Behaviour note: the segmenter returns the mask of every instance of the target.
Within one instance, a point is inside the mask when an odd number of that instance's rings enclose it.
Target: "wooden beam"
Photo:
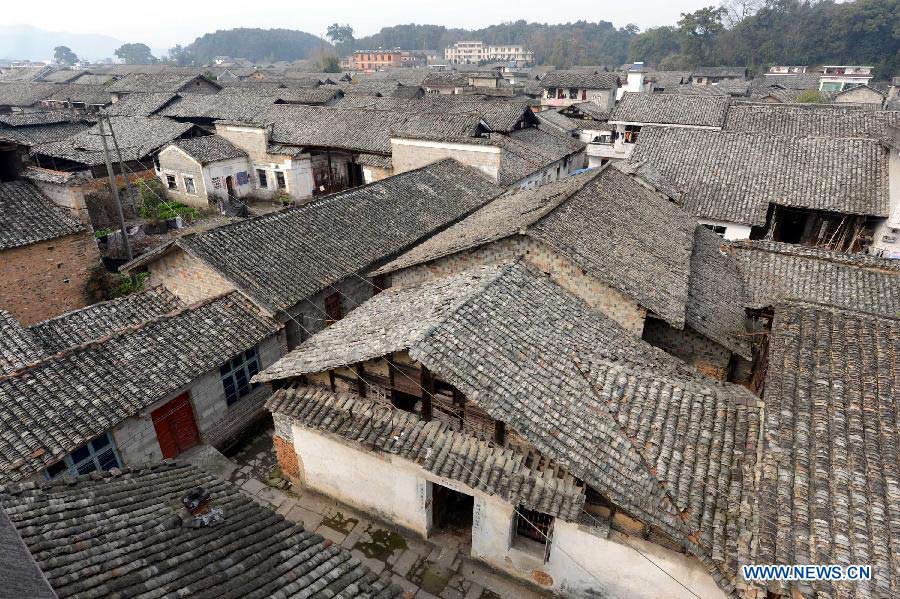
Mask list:
[[[421,373],[420,382],[423,390],[422,397],[422,402],[421,415],[424,420],[429,421],[432,419],[433,413],[432,400],[434,392],[434,380],[429,370],[423,364],[420,371]]]
[[[362,397],[366,397],[366,383],[364,379],[364,368],[362,363],[355,364],[355,369],[357,376],[357,388],[358,394]]]

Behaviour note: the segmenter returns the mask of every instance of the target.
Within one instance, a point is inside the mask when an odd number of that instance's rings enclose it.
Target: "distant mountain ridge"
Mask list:
[[[107,57],[114,58],[114,51],[125,42],[110,36],[95,34],[85,34],[49,31],[28,25],[0,25],[0,58],[15,60],[49,60],[53,58],[53,49],[57,46],[64,45],[69,47],[81,58],[89,60],[100,60]]]
[[[320,51],[333,51],[332,44],[314,35],[303,31],[288,29],[237,28],[225,30],[220,30],[203,35],[184,48],[185,53],[197,64],[207,64],[217,56],[229,56],[235,58],[243,58],[256,62],[290,61],[310,58]]]

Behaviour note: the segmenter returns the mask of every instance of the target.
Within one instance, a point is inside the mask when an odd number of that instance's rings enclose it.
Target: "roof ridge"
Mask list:
[[[15,481],[0,484],[0,495],[18,495],[27,491],[46,491],[58,487],[68,487],[86,481],[93,481],[115,479],[129,475],[136,475],[156,471],[185,469],[192,470],[207,476],[212,476],[191,463],[178,461],[168,458],[159,462],[142,464],[132,467],[113,468],[109,470],[99,470],[86,474],[73,475],[65,474],[53,480],[36,482],[32,481]],[[222,481],[231,484],[229,481]]]
[[[240,301],[245,304],[249,302],[239,290],[233,290],[200,301],[191,305],[187,305],[153,319],[130,325],[101,337],[84,342],[67,348],[54,354],[47,355],[42,359],[0,376],[0,382],[28,375],[29,370],[57,360],[101,345],[109,341],[147,328],[154,324],[166,322],[189,312],[203,308],[217,301],[233,296],[241,297]]]
[[[100,306],[118,305],[136,297],[152,293],[164,292],[163,295],[168,294],[180,303],[184,303],[178,297],[162,284],[158,284],[147,288],[137,293],[131,293],[107,300],[102,301],[80,308],[75,309],[29,325],[25,328],[30,329],[38,326],[67,318],[72,315],[94,309]]]

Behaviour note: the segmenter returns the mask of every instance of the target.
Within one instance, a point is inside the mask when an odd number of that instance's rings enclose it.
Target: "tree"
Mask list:
[[[54,58],[57,63],[64,65],[74,65],[78,60],[77,56],[68,46],[58,46],[54,48]]]
[[[691,13],[681,13],[681,19],[677,22],[682,38],[682,52],[697,65],[713,62],[713,50],[715,42],[724,29],[722,20],[726,12],[724,8],[717,8],[710,6]]]
[[[336,47],[341,54],[344,55],[351,53],[353,49],[354,38],[353,35],[353,28],[348,24],[343,25],[335,23],[327,27],[326,36]]]
[[[332,54],[323,54],[316,58],[316,66],[324,73],[337,73],[341,72],[340,65],[338,57]]]
[[[801,93],[796,97],[796,102],[801,103],[822,103],[824,99],[821,93],[818,90],[812,89],[801,91]]]
[[[192,62],[192,58],[189,51],[188,51],[179,44],[177,44],[169,49],[168,62],[177,66],[189,66]]]
[[[629,50],[629,61],[641,61],[653,65],[659,65],[666,57],[680,53],[681,45],[678,29],[671,26],[663,26],[649,29],[635,37],[631,42]]]
[[[151,50],[148,46],[142,43],[127,43],[115,50],[114,54],[126,64],[151,64],[157,62],[157,59],[152,55]]]

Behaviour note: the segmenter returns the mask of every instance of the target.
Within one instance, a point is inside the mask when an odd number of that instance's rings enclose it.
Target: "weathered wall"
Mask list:
[[[648,318],[645,324],[643,338],[647,342],[692,365],[705,374],[712,377],[725,380],[728,376],[731,356],[731,352],[721,345],[686,326],[684,330],[680,330],[657,318]]]
[[[236,289],[231,283],[201,260],[189,255],[182,250],[178,249],[173,252],[162,256],[148,265],[150,276],[147,282],[147,286],[163,285],[187,304],[192,304],[199,301],[217,296]]]
[[[400,525],[423,536],[427,536],[428,529],[424,494],[420,491],[420,479],[410,471],[393,465],[394,456],[360,451],[343,442],[294,424],[292,434],[299,465],[300,478],[305,486],[330,496],[338,500],[371,513],[377,517]]]
[[[487,175],[492,181],[497,182],[502,154],[501,148],[489,145],[456,143],[402,138],[391,138],[394,175],[425,166],[446,158],[452,158],[464,164],[476,168]]]
[[[89,305],[91,301],[87,287],[93,271],[102,267],[96,241],[89,231],[11,249],[0,253],[0,308],[9,312],[26,326]]]
[[[611,318],[637,336],[642,334],[647,311],[616,289],[587,274],[570,260],[544,244],[529,237],[516,235],[466,251],[456,253],[425,264],[414,266],[391,274],[391,286],[403,287],[444,276],[480,265],[509,261],[521,256],[550,276],[552,280],[578,297],[592,308]]]
[[[544,168],[529,175],[509,186],[510,187],[516,186],[522,189],[534,188],[569,176],[570,172],[583,168],[587,165],[587,161],[586,152],[583,150],[579,152],[552,163]]]
[[[327,317],[325,298],[334,294],[339,295],[342,314],[346,316],[350,311],[369,299],[374,295],[374,290],[370,279],[359,276],[349,276],[317,293],[311,297],[300,301],[287,311],[294,317],[286,322],[288,348],[292,349],[298,345],[300,341],[325,328]]]
[[[388,177],[393,176],[394,172],[392,168],[383,168],[374,166],[364,165],[363,170],[364,180],[366,184],[379,181]]]
[[[168,146],[159,155],[159,163],[160,167],[157,175],[160,180],[167,200],[182,203],[204,211],[210,207],[207,197],[207,190],[203,175],[203,170],[200,164],[175,146]],[[189,193],[186,186],[185,177],[193,178],[194,185],[194,193]],[[175,178],[176,189],[171,189],[168,184],[168,175]]]
[[[84,191],[81,186],[75,185],[58,184],[37,180],[39,179],[30,179],[31,183],[40,190],[42,194],[58,205],[68,210],[72,216],[87,225],[91,225],[91,220],[86,203],[85,198]]]

